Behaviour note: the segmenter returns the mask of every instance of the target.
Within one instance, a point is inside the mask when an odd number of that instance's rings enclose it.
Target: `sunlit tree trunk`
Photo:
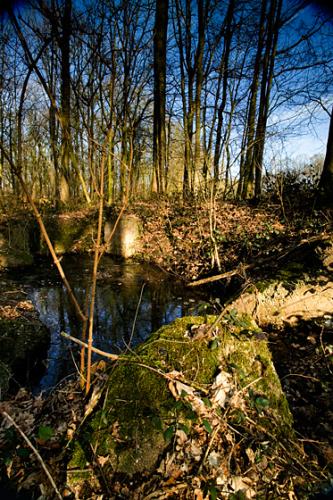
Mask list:
[[[256,124],[256,119],[257,99],[260,81],[260,75],[262,55],[264,46],[266,12],[267,6],[267,0],[262,0],[260,17],[258,41],[251,84],[247,116],[246,133],[246,150],[242,167],[242,171],[240,179],[240,185],[241,195],[243,199],[250,198],[254,195],[254,181],[253,158],[254,143]]]
[[[108,153],[107,166],[107,200],[110,205],[115,199],[115,153],[114,155],[115,149],[114,141],[115,135],[115,114],[114,110],[115,102],[115,93],[116,69],[116,53],[115,40],[112,36],[112,45],[111,68],[111,72],[109,86],[109,103],[110,113],[109,122],[110,132]]]
[[[199,171],[201,160],[201,96],[204,76],[203,73],[203,62],[205,42],[207,11],[209,7],[209,0],[197,0],[198,26],[198,41],[195,59],[196,85],[195,92],[194,110],[195,118],[195,137],[193,171],[194,169],[193,180],[193,186],[195,183],[195,176]]]
[[[0,19],[0,33],[1,37],[0,54],[0,138],[1,144],[4,144],[4,84],[4,74],[5,52],[5,45],[2,40],[3,36],[3,29],[4,25],[3,23],[3,19]],[[3,185],[3,179],[4,159],[4,155],[2,149],[0,151],[0,188],[2,191]]]
[[[179,52],[180,72],[180,81],[182,105],[183,124],[184,136],[184,158],[183,181],[183,196],[185,200],[193,194],[194,184],[194,173],[192,143],[193,135],[194,105],[193,97],[194,93],[194,70],[192,62],[192,42],[191,27],[192,17],[190,0],[185,0],[185,12],[183,12],[182,6],[180,0],[176,0],[177,28],[176,38]],[[182,19],[184,22],[184,28],[182,24]]]
[[[62,126],[61,149],[61,161],[60,184],[60,201],[63,203],[67,203],[70,199],[70,174],[71,128],[71,97],[70,74],[70,47],[71,25],[71,0],[65,0],[64,10],[61,23],[62,33],[59,39],[59,44],[61,56],[61,106]]]

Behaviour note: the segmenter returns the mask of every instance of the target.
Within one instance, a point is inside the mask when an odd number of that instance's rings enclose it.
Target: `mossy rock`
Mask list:
[[[33,367],[45,359],[50,339],[50,334],[46,326],[36,319],[32,320],[21,317],[9,319],[5,318],[0,318],[0,341],[1,345],[0,358],[0,389],[3,396],[9,388],[10,381],[13,376],[19,381],[23,383],[25,378],[26,372],[30,372]],[[44,357],[40,356],[44,351]]]
[[[13,249],[9,249],[4,252],[0,252],[0,268],[18,268],[26,266],[29,266],[33,264],[33,257],[31,253]]]
[[[95,216],[87,216],[85,213],[77,215],[73,214],[66,214],[54,215],[45,219],[45,225],[52,243],[57,254],[60,255],[75,252],[82,252],[91,251],[93,244],[93,236],[95,229]],[[48,254],[48,249],[42,236],[40,235],[39,253],[43,255]]]
[[[190,430],[196,419],[200,419],[185,400],[177,401],[170,392],[167,379],[157,372],[181,374],[182,380],[200,393],[207,394],[219,370],[230,372],[239,391],[246,393],[246,404],[253,407],[261,426],[278,439],[289,438],[293,435],[291,415],[271,358],[267,343],[252,320],[247,317],[239,317],[234,313],[220,322],[217,335],[212,338],[193,339],[189,334],[196,326],[208,331],[216,317],[185,317],[159,329],[147,342],[139,346],[134,356],[112,368],[101,405],[83,425],[75,441],[68,467],[68,481],[73,485],[77,481],[83,481],[79,471],[87,470],[87,465],[93,463],[97,457],[104,459],[103,474],[107,479],[108,474],[121,473],[131,476],[135,474],[152,472],[169,445],[167,434],[177,421]]]
[[[24,222],[19,220],[14,222],[9,222],[0,228],[0,268],[13,268],[27,266],[31,265],[33,262],[33,257],[30,246],[31,228],[32,226],[30,221]]]

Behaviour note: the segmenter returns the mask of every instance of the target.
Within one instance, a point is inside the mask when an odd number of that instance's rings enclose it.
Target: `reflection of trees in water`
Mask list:
[[[49,388],[56,384],[63,376],[75,371],[72,358],[72,353],[73,347],[60,334],[61,330],[78,337],[81,335],[82,326],[75,313],[75,311],[66,291],[62,286],[55,286],[53,287],[41,287],[33,292],[31,298],[35,305],[39,313],[41,321],[49,328],[51,335],[50,346],[47,355],[47,370],[39,385],[41,389]],[[76,292],[79,300],[84,297],[84,289],[77,289]]]
[[[145,340],[150,334],[161,326],[183,315],[189,314],[188,291],[165,278],[165,275],[153,270],[149,275],[149,269],[140,265],[124,264],[111,265],[107,260],[101,268],[106,274],[106,278],[98,282],[95,310],[94,327],[94,346],[110,352],[118,352],[125,349],[130,341],[132,347]],[[49,387],[55,384],[63,374],[74,370],[70,349],[77,350],[59,335],[62,330],[76,337],[81,337],[82,325],[78,318],[66,292],[58,282],[52,286],[36,287],[31,297],[39,312],[41,319],[49,328],[51,332],[51,344],[48,354],[48,371],[42,382],[43,387]],[[73,287],[80,305],[84,305],[87,292],[87,276],[83,275],[78,261],[75,269],[73,266]],[[135,325],[133,326],[143,284],[145,284]],[[131,339],[132,329],[135,333]]]
[[[130,286],[126,284],[115,286],[104,286],[99,288],[97,292],[96,309],[96,327],[97,333],[96,340],[102,349],[103,344],[115,349],[123,349],[130,340],[136,311],[139,300],[141,289],[140,283],[136,282]],[[147,334],[151,332],[151,325],[146,313],[148,303],[147,298],[144,293],[141,303],[135,330],[140,338],[133,339],[135,345],[141,337],[146,338]]]

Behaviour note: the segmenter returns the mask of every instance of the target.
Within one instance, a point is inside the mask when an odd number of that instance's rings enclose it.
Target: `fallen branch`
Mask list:
[[[91,350],[96,353],[109,359],[111,359],[114,361],[121,359],[119,355],[109,353],[101,350],[92,346],[91,345]],[[61,336],[62,336],[67,339],[72,341],[82,347],[88,348],[88,344],[70,335],[65,332],[61,332]]]
[[[6,411],[2,411],[3,416],[12,424],[32,450],[35,455],[40,463],[55,492],[57,496],[60,500],[62,500],[62,496],[56,485],[55,481],[54,481],[41,456],[30,440],[18,425],[13,419]]]
[[[198,280],[187,284],[188,287],[193,287],[229,278],[235,275],[241,275],[245,271],[251,269],[256,269],[261,268],[265,265],[282,260],[288,256],[292,253],[298,250],[303,246],[313,243],[321,241],[325,241],[331,238],[331,235],[325,235],[314,236],[307,239],[301,240],[301,242],[292,245],[282,254],[278,256],[274,255],[265,259],[261,259],[255,263],[249,264],[241,265],[234,269],[230,271],[224,273],[209,277]]]
[[[214,282],[219,280],[228,278],[233,276],[237,274],[241,274],[243,270],[244,271],[251,268],[255,267],[255,264],[246,264],[248,265],[244,265],[240,266],[233,270],[224,273],[199,280],[186,284],[190,287],[199,286],[208,283]]]

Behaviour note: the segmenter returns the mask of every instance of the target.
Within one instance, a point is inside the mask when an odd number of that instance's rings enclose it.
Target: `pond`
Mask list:
[[[187,288],[184,284],[155,267],[145,264],[122,262],[115,261],[109,257],[103,257],[99,265],[94,323],[94,346],[107,352],[118,353],[134,347],[148,338],[150,334],[161,326],[185,315],[202,314],[209,306],[206,299],[197,292]],[[82,328],[56,269],[42,261],[38,265],[26,270],[15,277],[11,273],[11,277],[26,289],[27,298],[31,300],[38,312],[41,320],[48,328],[51,335],[50,344],[45,361],[45,373],[34,388],[34,392],[43,391],[55,386],[63,377],[75,372],[78,347],[62,337],[59,333],[63,331],[80,338]],[[62,261],[66,275],[80,304],[84,304],[90,280],[92,261],[88,256],[65,256]]]

